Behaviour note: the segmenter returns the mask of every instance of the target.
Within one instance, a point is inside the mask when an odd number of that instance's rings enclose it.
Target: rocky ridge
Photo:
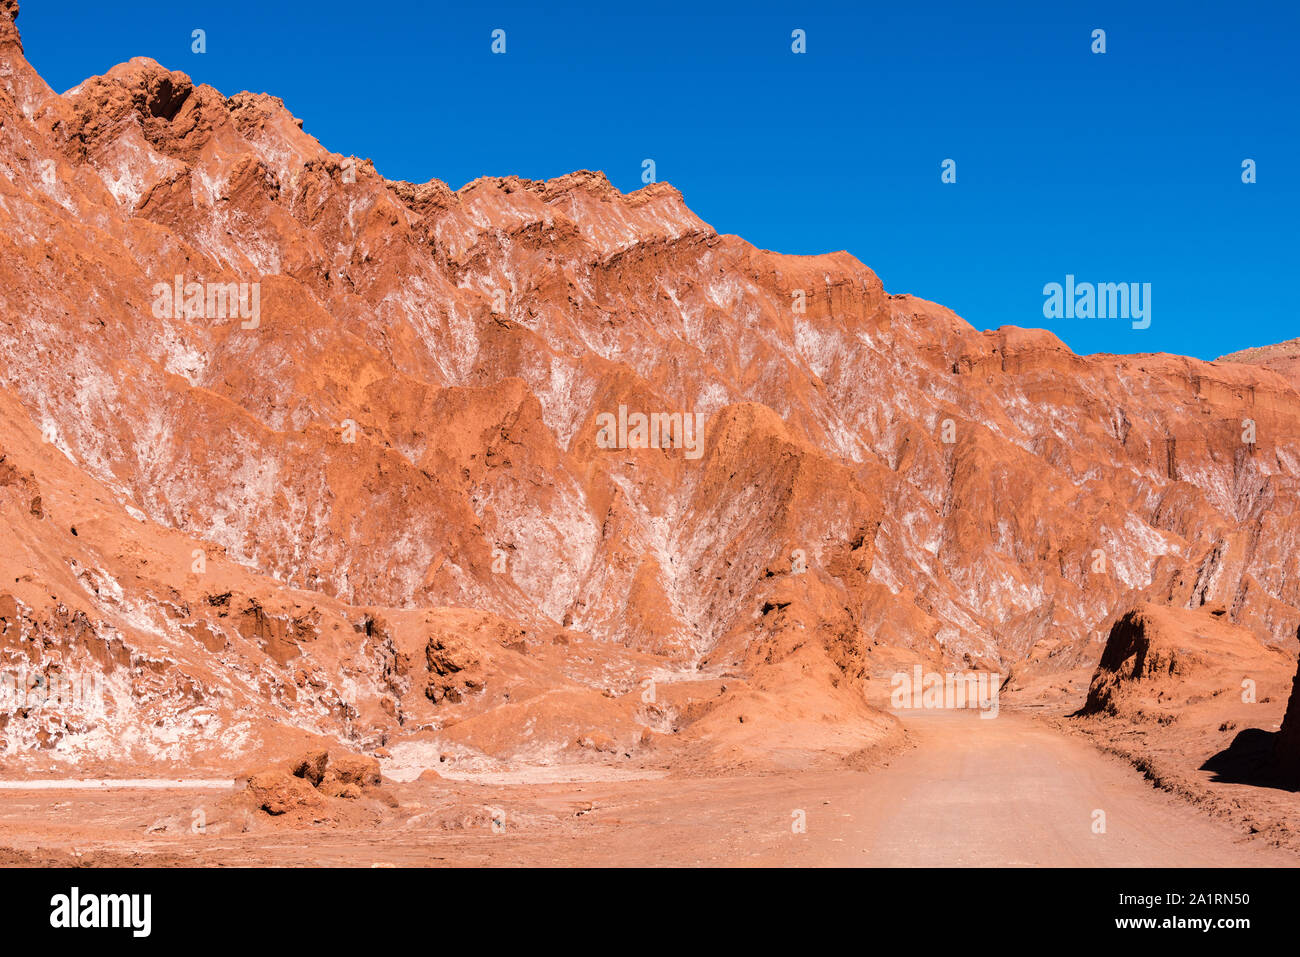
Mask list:
[[[221,92],[141,57],[57,95],[25,60],[10,0],[0,30],[0,637],[0,660],[13,688],[0,712],[5,764],[216,768],[335,741],[391,753],[391,768],[585,760],[813,763],[891,741],[895,722],[864,700],[902,662],[997,670],[1091,665],[1113,625],[1137,602],[1209,611],[1266,646],[1293,652],[1300,613],[1296,507],[1300,399],[1293,379],[1265,365],[1155,355],[1078,357],[1049,332],[1012,327],[980,332],[940,305],[886,291],[877,275],[846,253],[786,257],[715,232],[665,183],[622,194],[600,173],[582,171],[548,181],[485,177],[459,188],[385,180],[369,162],[329,152],[271,95]],[[625,413],[702,418],[699,447],[609,447],[603,425]]]

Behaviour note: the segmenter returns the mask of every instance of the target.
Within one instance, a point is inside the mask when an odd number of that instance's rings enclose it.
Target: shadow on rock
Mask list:
[[[1290,781],[1279,770],[1276,754],[1278,733],[1250,727],[1240,732],[1228,747],[1206,760],[1199,769],[1214,772],[1215,783],[1231,783],[1293,791],[1299,789],[1294,781]]]

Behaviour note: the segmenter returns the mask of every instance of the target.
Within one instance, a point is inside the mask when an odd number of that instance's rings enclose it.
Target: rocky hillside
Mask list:
[[[1281,343],[1247,349],[1221,357],[1219,362],[1233,362],[1255,364],[1277,371],[1289,380],[1293,385],[1300,387],[1300,337]]]
[[[477,761],[647,754],[683,747],[742,763],[761,753],[853,753],[889,738],[891,719],[863,704],[863,686],[902,656],[990,668],[1092,664],[1117,617],[1139,601],[1212,610],[1266,644],[1293,649],[1300,613],[1297,483],[1300,396],[1286,377],[1265,367],[1166,355],[1077,357],[1050,333],[1012,327],[981,333],[940,305],[886,292],[879,277],[848,254],[786,257],[715,232],[665,183],[622,195],[598,172],[544,181],[486,177],[459,188],[385,180],[369,162],[329,152],[272,95],[223,93],[141,57],[57,95],[27,64],[13,20],[0,23],[0,607],[0,660],[22,687],[0,709],[5,761],[156,762],[218,767],[237,756],[320,735],[423,760],[432,752]],[[75,708],[31,704],[64,684],[99,688]]]

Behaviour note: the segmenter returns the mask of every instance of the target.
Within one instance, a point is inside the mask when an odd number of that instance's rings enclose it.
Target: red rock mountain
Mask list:
[[[600,173],[578,172],[550,181],[484,177],[461,188],[386,180],[368,163],[329,152],[272,95],[226,95],[141,57],[56,95],[26,62],[12,21],[0,22],[0,668],[16,678],[0,711],[3,761],[216,768],[317,735],[390,750],[396,767],[448,753],[466,762],[692,754],[729,763],[848,754],[888,739],[893,719],[865,704],[863,689],[907,659],[1004,670],[1095,663],[1110,627],[1138,601],[1216,611],[1266,644],[1293,650],[1300,617],[1297,481],[1300,400],[1294,380],[1264,366],[1159,355],[1077,357],[1050,333],[1014,327],[982,333],[940,305],[892,293],[852,255],[783,256],[715,232],[665,183],[622,195]],[[676,414],[674,442],[637,448],[637,414]],[[70,708],[31,704],[65,688],[93,687]]]
[[[1293,385],[1300,386],[1300,338],[1281,343],[1248,349],[1222,357],[1217,361],[1257,364],[1278,372],[1291,381]]]

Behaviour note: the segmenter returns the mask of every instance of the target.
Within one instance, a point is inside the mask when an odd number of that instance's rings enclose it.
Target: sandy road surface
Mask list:
[[[984,721],[973,711],[916,713],[903,716],[915,746],[871,772],[838,770],[727,777],[689,777],[502,784],[495,780],[392,783],[390,805],[370,826],[289,828],[258,814],[253,822],[224,808],[222,794],[179,790],[0,790],[0,863],[66,863],[69,853],[81,864],[210,864],[365,866],[582,865],[1109,866],[1296,866],[1300,857],[1252,839],[1155,789],[1123,762],[1027,716],[1004,710],[998,718]],[[485,807],[501,809],[507,826],[498,834],[486,826]],[[199,806],[212,829],[196,835],[189,826]],[[1093,833],[1094,812],[1105,811],[1106,833]],[[796,820],[807,821],[804,833],[791,828]]]
[[[1084,742],[1062,734],[1025,716],[1005,711],[995,719],[983,719],[970,711],[918,712],[903,719],[918,746],[895,759],[890,767],[869,775],[869,783],[847,807],[843,849],[825,862],[848,865],[904,866],[922,864],[943,866],[1018,865],[1053,866],[1232,866],[1300,864],[1296,857],[1258,842],[1243,842],[1237,832],[1155,789],[1135,771]],[[1094,833],[1094,813],[1105,814],[1105,833]]]

